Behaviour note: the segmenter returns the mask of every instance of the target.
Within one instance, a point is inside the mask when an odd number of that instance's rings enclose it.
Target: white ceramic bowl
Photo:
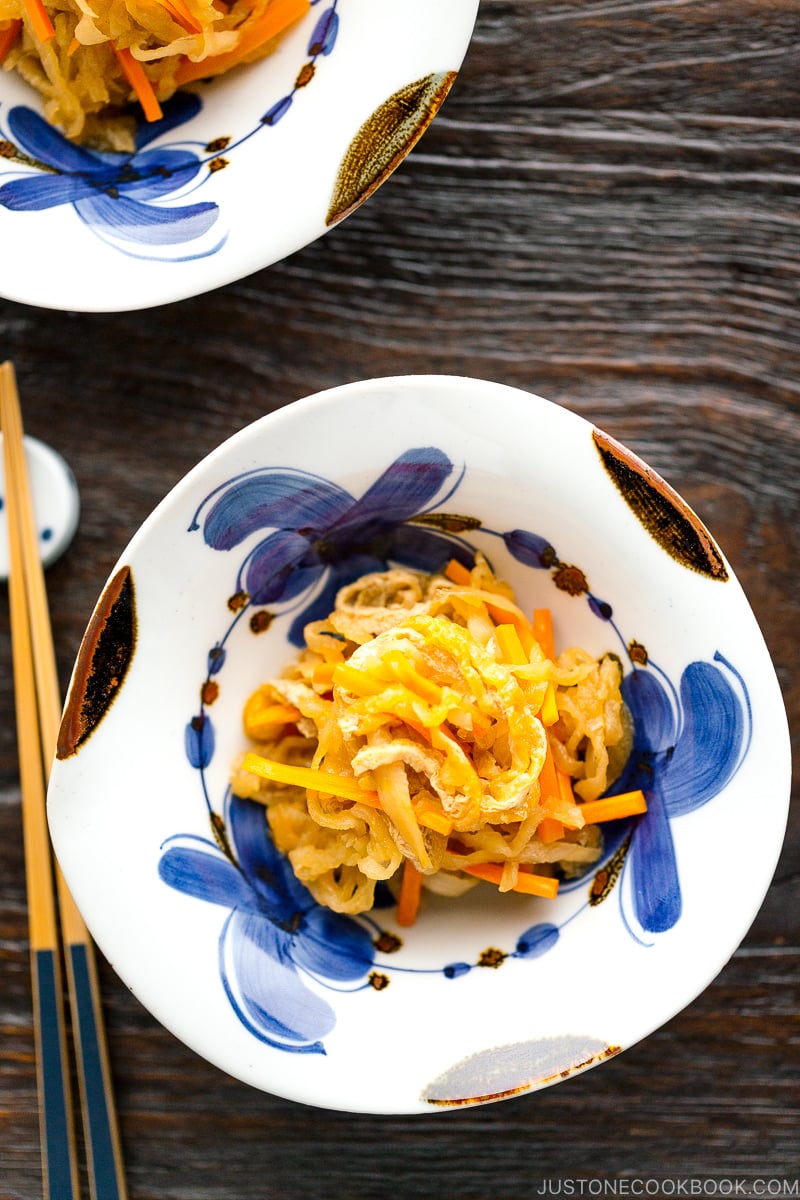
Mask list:
[[[308,16],[296,25],[269,58],[178,95],[159,124],[140,124],[138,151],[125,156],[76,148],[42,120],[39,96],[14,73],[0,70],[0,239],[4,247],[0,291],[6,298],[53,309],[111,311],[147,308],[202,293],[266,267],[320,237],[366,199],[400,163],[438,111],[460,67],[472,33],[479,0],[313,0]]]
[[[419,1112],[493,1100],[542,1087],[603,1061],[656,1029],[701,992],[735,951],[763,900],[783,840],[789,795],[789,741],[780,689],[759,629],[732,570],[699,519],[655,473],[585,420],[532,394],[474,379],[420,376],[355,383],[304,399],[243,429],[190,472],[148,519],[121,558],[93,617],[74,673],[48,800],[52,835],[66,878],[101,949],[145,1006],[175,1034],[220,1068],[259,1088],[309,1104],[359,1112]],[[293,656],[288,639],[320,599],[345,578],[355,552],[435,567],[459,547],[480,548],[526,606],[552,607],[557,641],[620,654],[637,732],[627,780],[648,793],[648,815],[608,831],[604,860],[552,901],[499,893],[483,885],[458,902],[432,899],[412,929],[398,930],[392,906],[373,911],[370,919],[332,918],[316,906],[269,843],[262,808],[228,796],[229,765],[242,748],[241,708],[249,692]],[[747,834],[757,798],[758,838]]]

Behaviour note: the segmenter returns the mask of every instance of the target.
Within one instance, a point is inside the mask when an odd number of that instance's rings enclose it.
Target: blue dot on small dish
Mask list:
[[[43,566],[48,567],[60,557],[73,539],[78,523],[80,508],[78,488],[70,467],[59,453],[38,439],[26,435],[24,441],[27,467],[33,501],[38,539]],[[7,579],[9,571],[9,551],[6,518],[6,489],[4,468],[0,459],[0,578]]]

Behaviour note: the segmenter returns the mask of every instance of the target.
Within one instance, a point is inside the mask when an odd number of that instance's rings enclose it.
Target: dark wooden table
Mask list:
[[[48,574],[59,665],[64,687],[88,616],[110,569],[141,521],[189,467],[242,425],[305,394],[348,380],[395,373],[448,372],[490,378],[539,392],[585,415],[642,454],[684,494],[722,544],[748,594],[775,660],[794,731],[800,728],[798,528],[800,524],[800,0],[484,0],[464,68],[437,121],[400,169],[368,204],[315,245],[237,284],[158,310],[116,315],[60,314],[0,301],[0,356],[15,361],[28,430],[58,448],[72,464],[82,495],[82,520],[74,544]],[[514,1199],[537,1194],[653,1195],[662,1180],[664,1195],[794,1195],[800,1185],[800,825],[796,805],[773,885],[740,949],[705,993],[652,1037],[602,1067],[539,1094],[428,1118],[350,1116],[308,1109],[249,1089],[207,1065],[158,1026],[101,960],[102,984],[131,1200],[378,1200],[401,1197]],[[0,1197],[32,1200],[40,1194],[35,1078],[6,589],[0,605]]]

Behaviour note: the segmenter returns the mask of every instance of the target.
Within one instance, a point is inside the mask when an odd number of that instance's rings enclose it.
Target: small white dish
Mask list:
[[[67,548],[76,533],[80,511],[80,498],[75,478],[69,466],[59,453],[39,439],[26,435],[24,439],[25,456],[33,507],[40,557],[45,568],[55,562]],[[0,579],[7,579],[10,567],[8,537],[5,518],[0,520]],[[3,463],[0,457],[0,514],[5,509],[5,475]],[[0,448],[4,436],[0,432]]]
[[[313,0],[308,16],[291,29],[271,57],[180,93],[165,108],[162,122],[139,125],[137,151],[123,155],[76,147],[43,120],[38,95],[11,71],[0,71],[0,231],[4,253],[0,292],[8,299],[53,309],[112,311],[148,308],[202,293],[265,268],[320,237],[362,203],[400,163],[435,116],[457,74],[472,35],[479,0]]]
[[[101,949],[148,1010],[199,1054],[248,1084],[304,1103],[349,1111],[414,1113],[491,1101],[550,1085],[624,1050],[671,1018],[709,984],[745,936],[772,878],[787,819],[790,771],[787,721],[772,663],[746,598],[712,537],[680,497],[633,455],[582,418],[532,394],[476,379],[424,376],[359,382],[311,396],[252,424],[208,456],[161,503],[120,558],[90,624],[73,677],[48,799],[51,833],[66,879]],[[290,641],[316,603],[345,579],[354,551],[433,568],[457,548],[480,548],[526,606],[552,608],[557,642],[620,654],[637,734],[625,782],[646,789],[648,814],[609,828],[603,860],[551,901],[499,893],[484,884],[457,902],[432,897],[412,929],[398,929],[391,905],[355,919],[336,917],[317,907],[270,844],[262,808],[228,795],[230,763],[243,747],[241,712],[246,695],[295,653]]]

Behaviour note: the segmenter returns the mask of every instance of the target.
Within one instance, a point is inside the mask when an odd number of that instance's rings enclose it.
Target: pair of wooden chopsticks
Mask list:
[[[55,753],[61,710],[55,655],[23,441],[23,429],[13,365],[7,361],[0,366],[0,428],[2,432],[9,553],[9,592],[29,925],[40,1114],[44,1195],[49,1200],[77,1200],[80,1193],[80,1176],[72,1106],[61,980],[61,943],[66,967],[72,1029],[77,1062],[89,1184],[93,1200],[125,1200],[125,1184],[93,949],[90,936],[51,853],[46,816],[46,790],[50,767]]]

